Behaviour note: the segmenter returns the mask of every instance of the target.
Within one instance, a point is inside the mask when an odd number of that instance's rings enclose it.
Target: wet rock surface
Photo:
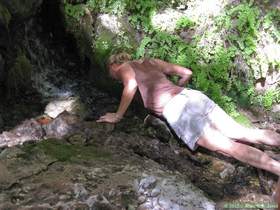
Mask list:
[[[26,120],[21,124],[10,131],[5,131],[1,134],[0,135],[0,147],[6,147],[6,146],[10,147],[15,145],[22,144],[27,141],[30,141],[39,140],[43,138],[44,132],[41,126],[36,120],[32,119],[28,120]]]
[[[184,175],[178,172],[169,170],[163,166],[152,160],[138,155],[128,148],[112,145],[110,135],[104,133],[103,138],[105,144],[99,144],[100,139],[92,139],[88,145],[71,145],[66,142],[61,142],[61,140],[51,139],[34,144],[28,144],[19,147],[7,148],[3,150],[0,156],[1,177],[0,182],[0,209],[15,209],[19,208],[24,209],[44,208],[49,209],[131,209],[214,209],[214,202],[205,196],[203,192],[189,182]],[[135,141],[132,137],[128,136],[127,141]]]

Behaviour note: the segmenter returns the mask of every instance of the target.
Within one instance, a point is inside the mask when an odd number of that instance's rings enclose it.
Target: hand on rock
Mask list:
[[[100,117],[96,122],[102,122],[115,123],[119,122],[121,119],[121,117],[116,113],[106,113],[106,114]]]

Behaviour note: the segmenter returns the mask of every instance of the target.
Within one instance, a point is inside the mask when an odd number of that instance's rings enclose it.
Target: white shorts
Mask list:
[[[209,114],[213,111],[215,107],[219,107],[213,101],[204,94],[199,91],[189,89],[185,89],[172,98],[165,106],[163,110],[163,116],[179,138],[183,140],[188,146],[191,150],[195,150],[198,145],[196,144],[199,138],[203,133],[205,128],[209,127],[210,121]]]

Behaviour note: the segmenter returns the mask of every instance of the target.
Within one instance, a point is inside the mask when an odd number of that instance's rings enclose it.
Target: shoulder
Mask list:
[[[119,72],[120,76],[122,79],[123,80],[131,79],[135,77],[135,73],[133,67],[129,64],[131,63],[127,62],[123,64],[119,67]]]
[[[125,71],[126,72],[133,71],[132,61],[127,61],[129,62],[126,62],[120,65],[119,68],[120,71]]]

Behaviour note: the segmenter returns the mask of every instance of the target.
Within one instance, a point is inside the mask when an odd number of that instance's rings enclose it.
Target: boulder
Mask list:
[[[55,118],[63,112],[66,111],[71,114],[74,114],[80,116],[81,118],[85,117],[87,112],[85,104],[84,105],[78,97],[69,97],[71,98],[66,98],[56,99],[52,101],[49,102],[45,108],[45,109],[44,113],[51,117],[51,118]]]
[[[186,209],[209,210],[215,209],[215,203],[204,195],[204,193],[188,181],[184,175],[178,172],[169,170],[154,161],[142,157],[132,152],[121,147],[114,150],[108,150],[107,146],[91,146],[63,145],[60,140],[48,140],[32,145],[25,145],[20,148],[15,147],[6,149],[0,155],[0,189],[8,189],[4,191],[0,191],[0,209],[17,209],[18,206],[22,209],[109,209],[113,210],[124,209],[152,210],[165,209],[176,209],[181,210]],[[60,156],[63,152],[68,154],[72,158],[64,162],[58,161],[51,156]],[[110,151],[110,155],[105,155],[100,151]],[[13,189],[9,187],[13,184]]]
[[[50,157],[51,156],[47,156],[41,151],[37,150],[36,152],[26,151],[16,147],[6,148],[0,155],[0,190],[6,189],[21,179],[34,175],[41,171],[45,170],[50,163],[56,160]]]
[[[15,145],[22,144],[25,142],[30,141],[34,141],[42,139],[44,135],[44,132],[41,125],[34,119],[30,119],[24,121],[13,129],[9,131],[5,131],[1,134],[0,135],[0,147],[10,147]]]
[[[107,50],[108,54],[112,50],[111,46],[112,47],[114,48],[122,46],[123,49],[124,40],[126,43],[126,45],[136,46],[137,42],[136,37],[136,32],[130,26],[130,25],[126,16],[118,16],[110,14],[99,14],[97,17],[95,24],[95,37],[96,35],[95,46],[96,50],[101,50],[97,48],[99,48],[101,43],[107,44],[108,49]],[[96,53],[100,53],[102,52],[98,52]]]
[[[61,113],[58,117],[49,123],[43,126],[45,132],[46,138],[54,138],[61,139],[65,137],[68,137],[74,134],[80,130],[80,119],[75,115],[73,115],[65,111],[66,112]]]
[[[151,210],[158,209],[197,209],[205,209],[210,210],[215,209],[215,203],[203,196],[203,193],[191,184],[182,180],[176,175],[169,176],[167,172],[165,175],[157,176],[152,176],[147,174],[140,178],[138,182],[136,181],[135,189],[136,189],[138,196],[138,201],[140,204],[138,208],[139,209],[143,210],[147,209]]]
[[[111,89],[115,89],[117,93],[120,92],[117,83],[108,82],[108,74],[105,70],[106,66],[106,61],[110,54],[121,49],[131,51],[132,48],[136,48],[137,44],[140,39],[136,38],[139,36],[129,23],[127,15],[117,15],[93,11],[85,5],[81,4],[81,5],[84,10],[82,17],[75,18],[68,14],[65,6],[62,10],[66,21],[66,30],[72,34],[76,41],[81,60],[90,62],[89,80],[94,82],[97,87],[107,90]]]

